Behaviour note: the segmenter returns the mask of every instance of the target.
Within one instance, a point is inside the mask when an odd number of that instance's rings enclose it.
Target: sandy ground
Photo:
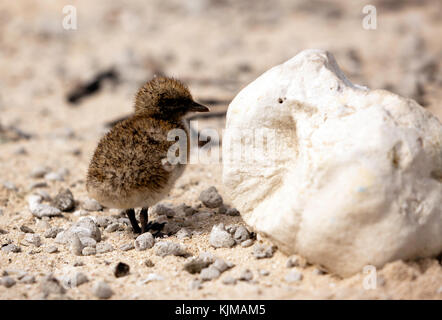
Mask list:
[[[180,240],[174,235],[166,240],[184,244],[194,256],[207,251],[236,265],[215,280],[204,282],[201,289],[190,289],[189,284],[198,277],[183,270],[185,258],[173,256],[158,257],[153,249],[122,251],[119,246],[133,241],[133,234],[128,230],[107,233],[102,230],[103,240],[116,248],[112,252],[90,256],[75,256],[65,247],[42,235],[49,225],[65,228],[80,217],[72,212],[41,221],[31,215],[26,199],[31,194],[45,189],[53,198],[61,188],[69,188],[77,201],[77,211],[86,198],[85,175],[89,160],[98,140],[105,131],[105,123],[130,113],[134,94],[141,83],[158,73],[179,77],[188,84],[197,100],[212,102],[214,111],[225,110],[229,101],[248,83],[272,66],[281,63],[305,48],[320,48],[330,50],[352,81],[374,88],[385,88],[415,98],[442,119],[440,62],[442,55],[442,4],[438,1],[373,1],[378,13],[376,30],[364,30],[361,26],[363,1],[337,2],[303,1],[256,1],[200,0],[179,4],[183,1],[122,1],[109,3],[105,1],[76,1],[78,30],[64,30],[62,8],[69,2],[21,1],[0,3],[0,126],[0,230],[0,245],[13,243],[21,247],[21,253],[0,253],[0,272],[18,282],[11,287],[0,286],[0,299],[43,299],[40,282],[46,274],[53,273],[59,280],[72,267],[88,276],[89,282],[69,290],[62,296],[52,295],[48,298],[93,299],[93,285],[100,280],[106,281],[114,292],[112,299],[353,299],[442,299],[442,267],[438,259],[390,263],[377,272],[377,288],[370,290],[364,289],[364,272],[346,279],[329,274],[319,274],[317,265],[298,268],[304,279],[290,284],[284,278],[292,270],[286,267],[287,257],[278,251],[269,259],[254,259],[252,247],[212,248],[208,240],[210,231],[215,223],[243,225],[242,218],[216,214],[201,221],[194,221],[188,227],[195,234],[189,239]],[[200,191],[215,185],[228,205],[228,192],[221,183],[222,165],[193,164],[188,167],[164,203],[198,205]],[[77,104],[68,103],[65,96],[79,84],[89,81],[98,73],[113,68],[119,73],[118,82],[106,81],[97,93],[86,97]],[[38,166],[46,166],[55,171],[66,168],[69,172],[63,181],[46,181],[48,187],[29,189],[32,183],[45,180],[30,178],[31,171]],[[24,225],[29,227],[43,239],[40,248],[24,242],[25,233],[19,230]],[[240,281],[233,285],[225,285],[222,281],[226,276],[238,277],[247,268],[254,273],[253,281]],[[119,261],[130,265],[130,274],[121,278],[114,277],[113,269]],[[223,128],[224,118],[199,121],[199,127]],[[37,283],[27,284],[19,281],[21,271],[34,276]],[[163,280],[140,284],[150,272],[163,276]],[[106,210],[86,213],[92,216],[116,214]],[[60,252],[47,254],[46,249],[55,244]],[[155,265],[149,268],[143,263],[149,258]],[[270,273],[264,277],[259,270],[265,270]],[[200,212],[211,211],[201,207]]]

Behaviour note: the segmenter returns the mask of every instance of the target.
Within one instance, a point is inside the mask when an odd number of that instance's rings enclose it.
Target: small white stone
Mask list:
[[[289,283],[300,282],[303,278],[303,277],[302,273],[296,270],[292,270],[284,277],[285,281]]]
[[[222,279],[222,283],[228,285],[233,285],[237,283],[236,279],[231,276],[227,276]]]
[[[56,253],[58,252],[58,248],[55,246],[52,245],[45,248],[46,252],[51,253]]]
[[[80,240],[84,248],[85,247],[89,247],[96,248],[97,242],[93,238],[87,237],[80,237]]]
[[[200,274],[201,280],[206,281],[214,280],[215,279],[219,277],[221,273],[218,269],[212,266],[210,266],[207,268],[202,269]]]
[[[111,298],[114,293],[110,286],[105,282],[103,281],[98,281],[100,282],[96,282],[93,288],[93,293],[97,298],[102,299],[107,299]]]
[[[150,214],[157,215],[157,216],[164,215],[169,218],[171,218],[175,216],[176,214],[174,210],[171,206],[164,204],[156,204],[156,205],[152,207],[149,211]]]
[[[251,281],[253,278],[253,274],[251,270],[247,269],[245,269],[240,275],[239,280],[244,281]]]
[[[164,277],[155,273],[149,273],[145,279],[140,282],[140,284],[145,284],[154,281],[163,281],[164,279]]]
[[[0,285],[2,285],[7,288],[9,288],[15,285],[16,283],[16,281],[12,278],[8,276],[3,276],[5,277],[0,278]]]
[[[42,178],[48,173],[50,169],[44,166],[39,166],[34,168],[33,168],[30,174],[30,177],[33,178]]]
[[[254,242],[252,239],[248,239],[244,241],[241,244],[241,246],[245,248],[248,247],[252,246]]]
[[[61,211],[58,209],[54,207],[44,204],[41,203],[43,197],[35,195],[32,195],[28,197],[28,204],[30,212],[35,216],[39,218],[45,217],[49,217],[61,215]]]
[[[190,238],[191,236],[191,234],[188,229],[184,228],[182,228],[176,233],[176,237],[181,240],[182,240],[186,238]]]
[[[111,244],[107,243],[99,243],[96,245],[96,249],[97,253],[105,253],[110,252],[114,250],[114,248]]]
[[[213,247],[218,248],[226,247],[227,248],[231,247],[235,245],[235,241],[230,233],[228,232],[224,229],[224,225],[221,223],[222,224],[214,225],[210,234],[209,242]]]
[[[96,253],[96,249],[92,247],[86,247],[82,249],[82,255],[84,256],[88,256],[95,255]]]
[[[83,209],[89,211],[101,211],[103,208],[96,200],[92,199],[87,199],[83,202],[82,207]]]
[[[9,181],[4,181],[2,184],[4,188],[8,189],[6,190],[14,191],[18,191],[18,190],[17,186],[13,183]]]
[[[155,250],[156,255],[164,257],[165,256],[172,255],[179,256],[183,256],[188,254],[186,248],[180,244],[166,241],[160,241],[155,244]]]
[[[68,288],[74,288],[79,286],[89,281],[88,277],[84,274],[84,273],[73,270],[69,272],[68,272],[61,277],[61,280],[64,286]]]
[[[141,251],[152,248],[153,247],[155,242],[153,237],[151,233],[147,232],[146,232],[137,237],[135,241],[134,240],[134,245],[136,249],[136,250]]]
[[[25,241],[29,243],[34,245],[35,247],[39,247],[41,244],[41,239],[39,235],[35,234],[27,233],[25,236]]]
[[[80,239],[77,234],[71,234],[68,241],[69,241],[69,244],[71,252],[76,255],[82,255],[82,251],[83,247],[81,243]]]
[[[46,174],[45,173],[44,179],[50,181],[64,181],[64,177],[60,174],[56,172],[50,172]]]
[[[212,264],[213,267],[217,269],[222,273],[227,270],[229,269],[229,265],[222,259],[217,258],[219,259],[214,260],[216,261]]]

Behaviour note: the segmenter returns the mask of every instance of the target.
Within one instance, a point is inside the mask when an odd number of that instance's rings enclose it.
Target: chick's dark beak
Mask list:
[[[211,111],[207,107],[196,102],[192,101],[190,105],[189,104],[188,109],[189,111],[202,112],[207,112]]]

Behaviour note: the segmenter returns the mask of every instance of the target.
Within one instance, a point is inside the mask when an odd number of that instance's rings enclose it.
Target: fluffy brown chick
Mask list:
[[[167,141],[167,136],[170,130],[181,129],[185,131],[189,140],[188,127],[183,119],[186,113],[193,111],[208,112],[208,108],[195,102],[186,86],[178,80],[165,77],[156,77],[140,88],[135,98],[135,113],[129,118],[115,125],[99,142],[89,166],[86,186],[90,197],[95,199],[106,207],[124,209],[131,222],[134,232],[143,233],[151,229],[157,230],[161,229],[162,225],[148,223],[147,213],[148,208],[167,195],[176,180],[183,172],[185,164],[178,164],[171,166],[164,162],[167,157],[168,150],[176,141]],[[140,217],[141,229],[136,221],[134,208],[141,207]]]

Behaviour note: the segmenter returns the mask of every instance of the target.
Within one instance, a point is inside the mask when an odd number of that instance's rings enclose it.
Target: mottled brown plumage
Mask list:
[[[207,108],[194,102],[190,93],[186,86],[177,80],[164,77],[157,77],[147,83],[138,91],[135,102],[135,111],[134,115],[114,126],[100,141],[95,151],[90,164],[87,176],[87,188],[89,195],[107,207],[125,209],[132,223],[135,232],[147,232],[147,207],[153,205],[168,193],[176,180],[184,170],[184,164],[171,165],[165,161],[169,148],[176,142],[167,140],[168,132],[174,129],[183,129],[189,138],[188,128],[182,118],[188,111],[208,111]],[[135,207],[143,207],[140,218],[142,226],[140,231],[133,212]]]

